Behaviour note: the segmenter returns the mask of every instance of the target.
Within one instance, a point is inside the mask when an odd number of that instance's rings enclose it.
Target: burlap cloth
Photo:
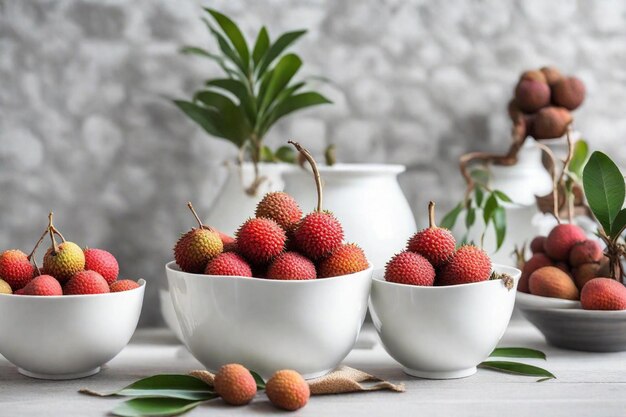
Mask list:
[[[359,370],[345,366],[341,366],[324,376],[307,381],[312,395],[339,394],[344,393],[386,390],[397,392],[405,392],[404,384],[394,384]],[[200,379],[209,385],[213,386],[214,376],[211,372],[204,370],[194,370],[189,374]]]

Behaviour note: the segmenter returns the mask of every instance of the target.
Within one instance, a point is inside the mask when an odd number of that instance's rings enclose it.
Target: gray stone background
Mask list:
[[[0,0],[0,247],[29,250],[46,223],[47,211],[56,211],[56,224],[68,238],[84,246],[108,248],[119,258],[124,277],[145,277],[150,283],[142,323],[150,326],[161,322],[155,288],[164,282],[163,265],[178,234],[192,225],[183,203],[192,198],[201,211],[207,210],[223,178],[218,169],[219,162],[236,154],[228,144],[208,138],[165,99],[190,94],[203,80],[220,72],[211,62],[176,53],[182,44],[212,45],[200,18],[200,1],[191,0],[34,0]],[[588,100],[576,114],[576,126],[593,145],[626,163],[626,116],[626,2],[621,0],[489,0],[485,1],[387,0],[347,1],[225,0],[207,3],[234,17],[251,36],[265,23],[274,37],[284,30],[308,28],[310,32],[295,49],[305,60],[304,73],[328,76],[337,84],[323,89],[336,103],[331,107],[311,109],[279,124],[268,138],[273,145],[293,136],[317,151],[334,142],[343,161],[403,163],[409,168],[400,181],[412,207],[421,207],[427,198],[436,198],[448,209],[464,188],[456,169],[456,157],[468,150],[506,148],[509,128],[505,107],[520,71],[550,63],[582,78],[588,87]]]

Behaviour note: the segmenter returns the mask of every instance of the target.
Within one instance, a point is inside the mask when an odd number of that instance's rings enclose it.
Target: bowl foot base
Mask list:
[[[437,372],[427,371],[423,371],[411,369],[405,367],[403,370],[408,375],[420,378],[427,379],[455,379],[467,377],[472,375],[477,372],[477,368],[475,367],[460,370],[452,371]]]
[[[97,374],[102,368],[98,367],[91,370],[84,372],[64,374],[46,374],[31,372],[21,368],[18,368],[18,372],[21,374],[32,378],[48,380],[63,380],[78,379],[88,377]]]

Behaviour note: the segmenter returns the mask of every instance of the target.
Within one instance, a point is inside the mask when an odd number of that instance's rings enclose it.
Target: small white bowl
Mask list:
[[[375,271],[370,301],[370,309],[375,327],[387,352],[404,367],[406,373],[413,376],[431,379],[446,379],[467,377],[475,373],[477,365],[489,357],[506,330],[514,307],[516,288],[521,272],[517,269],[500,265],[493,265],[496,272],[509,274],[514,280],[514,287],[509,290],[501,279],[451,286],[416,286],[392,283],[384,280],[384,271]]]
[[[131,291],[93,295],[49,296],[8,295],[0,293],[0,354],[17,367],[20,373],[33,378],[59,380],[82,378],[98,373],[100,366],[114,358],[128,343],[136,328],[142,308],[145,286],[145,280],[139,280],[140,287]]]
[[[239,363],[267,378],[279,369],[294,369],[308,379],[324,375],[336,367],[350,352],[356,341],[367,310],[367,304],[371,282],[372,268],[350,275],[312,280],[293,281],[273,280],[247,277],[217,276],[181,272],[173,261],[165,266],[173,302],[186,347],[209,371],[216,371],[226,363]]]

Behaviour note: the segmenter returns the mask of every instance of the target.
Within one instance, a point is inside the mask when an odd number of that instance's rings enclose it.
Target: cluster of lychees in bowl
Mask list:
[[[403,366],[406,373],[419,377],[435,379],[459,378],[471,375],[476,372],[476,366],[487,358],[503,335],[511,316],[515,300],[515,287],[521,273],[517,269],[501,265],[493,265],[488,255],[479,247],[468,244],[457,247],[456,240],[449,230],[436,226],[434,219],[434,202],[429,203],[430,227],[418,232],[408,241],[406,250],[393,257],[387,264],[385,270],[374,275],[370,304],[373,321],[387,352]]]
[[[170,292],[185,343],[193,355],[211,371],[226,363],[237,362],[268,377],[277,369],[292,368],[309,378],[324,374],[336,367],[352,348],[366,313],[372,270],[364,253],[357,244],[344,242],[344,233],[339,219],[322,208],[322,184],[316,164],[309,152],[293,143],[311,165],[318,192],[318,204],[315,210],[305,216],[293,197],[281,192],[267,194],[258,205],[255,217],[245,221],[238,230],[235,238],[230,238],[203,224],[194,212],[198,225],[180,238],[174,248],[174,261],[166,266]]]
[[[100,249],[83,249],[74,243],[65,239],[52,223],[52,213],[50,213],[48,226],[29,255],[19,250],[11,249],[0,254],[0,334],[0,353],[19,368],[20,372],[28,376],[47,379],[67,379],[83,377],[97,373],[102,365],[117,355],[128,342],[133,334],[140,316],[145,286],[145,281],[118,280],[119,266],[114,256],[108,252]],[[35,260],[36,251],[47,235],[52,243],[43,257],[43,266],[39,267]],[[62,241],[57,244],[57,235]]]

